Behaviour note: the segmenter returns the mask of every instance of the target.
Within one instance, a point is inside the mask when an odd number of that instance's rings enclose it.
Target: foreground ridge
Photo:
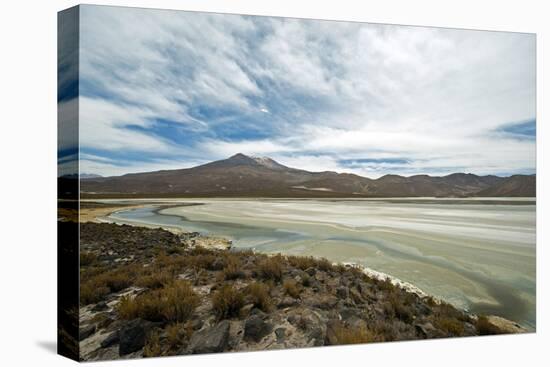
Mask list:
[[[308,257],[256,254],[250,251],[219,250],[229,243],[222,239],[206,238],[197,233],[175,233],[160,229],[101,223],[80,223],[81,242],[80,339],[80,355],[82,360],[99,360],[150,356],[243,351],[450,337],[523,332],[519,326],[493,318],[468,314],[448,304],[392,284],[390,280],[367,275],[360,267],[331,263],[327,260]],[[78,224],[69,221],[61,224],[67,226]]]

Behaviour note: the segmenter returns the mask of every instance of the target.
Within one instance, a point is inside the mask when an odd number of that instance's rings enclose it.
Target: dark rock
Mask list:
[[[354,308],[343,308],[339,310],[340,317],[345,321],[353,317],[357,317],[358,318],[360,317],[361,313],[358,309]]]
[[[256,315],[262,317],[263,317],[267,314],[260,309],[255,307],[250,311],[250,316],[252,316]]]
[[[244,330],[244,336],[245,340],[253,341],[258,342],[265,336],[269,334],[272,330],[272,325],[264,320],[258,315],[254,315],[246,320]]]
[[[336,289],[336,294],[339,298],[344,299],[348,298],[349,294],[348,288],[344,286],[341,286]]]
[[[427,305],[421,302],[416,304],[416,309],[418,314],[424,315],[428,315],[432,313],[432,312],[431,308]]]
[[[145,320],[139,319],[135,319],[125,324],[120,330],[119,333],[119,355],[122,356],[131,353],[135,352],[143,348],[145,344],[146,338],[154,323]]]
[[[106,348],[111,346],[119,342],[119,335],[118,331],[114,331],[105,339],[100,343],[101,347],[102,348]]]
[[[95,312],[104,311],[108,309],[108,307],[105,301],[99,301],[91,310]]]
[[[437,329],[429,322],[422,324],[416,324],[415,327],[416,331],[425,338],[429,338],[434,337],[437,333]]]
[[[204,323],[202,319],[197,318],[192,321],[191,322],[191,328],[196,331],[197,330],[201,329]]]
[[[316,269],[312,267],[308,268],[304,271],[310,276],[314,276],[316,273]]]
[[[96,332],[96,326],[92,324],[93,325],[90,325],[84,326],[79,329],[79,340],[81,341],[87,338]]]
[[[283,328],[278,328],[275,330],[275,334],[277,339],[277,343],[283,343],[285,338],[285,334],[286,330]]]
[[[300,318],[300,317],[295,314],[292,314],[287,317],[287,321],[292,324],[295,325],[297,324]]]
[[[221,258],[217,258],[211,263],[210,268],[210,270],[221,270],[224,268],[225,264],[224,260]]]
[[[230,325],[229,321],[225,320],[219,323],[215,326],[210,328],[204,329],[194,334],[191,338],[189,345],[189,351],[194,354],[211,353],[218,353],[224,351],[228,343]]]

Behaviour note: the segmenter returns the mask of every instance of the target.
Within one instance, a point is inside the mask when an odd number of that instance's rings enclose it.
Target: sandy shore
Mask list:
[[[89,207],[91,208],[81,207],[80,209],[79,222],[93,222],[98,223],[102,222],[111,214],[117,211],[126,209],[130,209],[141,208],[147,205],[136,205],[131,204],[127,205],[110,206],[98,207]]]

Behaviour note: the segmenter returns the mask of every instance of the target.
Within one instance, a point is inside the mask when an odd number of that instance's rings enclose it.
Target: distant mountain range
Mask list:
[[[534,197],[536,193],[536,175],[516,175],[508,177],[500,177],[491,175],[479,176],[473,174],[457,173],[439,177],[420,175],[405,177],[397,175],[386,175],[377,179],[371,179],[354,174],[330,172],[313,172],[287,167],[267,157],[250,157],[239,153],[229,158],[187,169],[167,170],[110,177],[88,177],[79,183],[82,196],[157,196],[184,197],[201,196],[224,197],[458,197]]]

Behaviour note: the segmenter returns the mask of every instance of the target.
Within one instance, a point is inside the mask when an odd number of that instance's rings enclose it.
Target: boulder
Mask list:
[[[416,331],[425,338],[431,338],[438,334],[438,330],[434,327],[432,323],[428,322],[421,324],[416,324],[415,327]]]
[[[250,341],[258,342],[265,336],[269,334],[272,330],[272,325],[264,320],[258,315],[253,315],[247,319],[245,323],[244,332],[244,339]]]
[[[101,348],[106,348],[111,346],[119,342],[119,335],[118,331],[114,331],[102,341],[101,340],[100,346],[101,344]]]
[[[119,355],[122,356],[138,351],[144,347],[147,336],[151,329],[154,324],[150,322],[142,319],[135,319],[125,324],[120,330],[119,333]]]
[[[189,345],[189,350],[191,354],[214,353],[218,353],[224,351],[228,343],[230,326],[229,321],[225,320],[212,327],[196,332],[191,338]]]
[[[504,333],[526,333],[527,329],[516,323],[507,319],[497,316],[491,315],[487,317],[488,322],[493,325],[500,329]]]
[[[89,325],[87,325],[80,328],[79,331],[79,340],[81,341],[87,338],[96,332],[96,326],[93,324]]]
[[[277,343],[279,343],[279,344],[284,342],[286,333],[286,329],[281,327],[276,329],[275,330],[275,334],[277,339]]]
[[[99,301],[92,309],[92,311],[96,312],[103,311],[107,310],[109,308],[106,302],[104,301]]]

